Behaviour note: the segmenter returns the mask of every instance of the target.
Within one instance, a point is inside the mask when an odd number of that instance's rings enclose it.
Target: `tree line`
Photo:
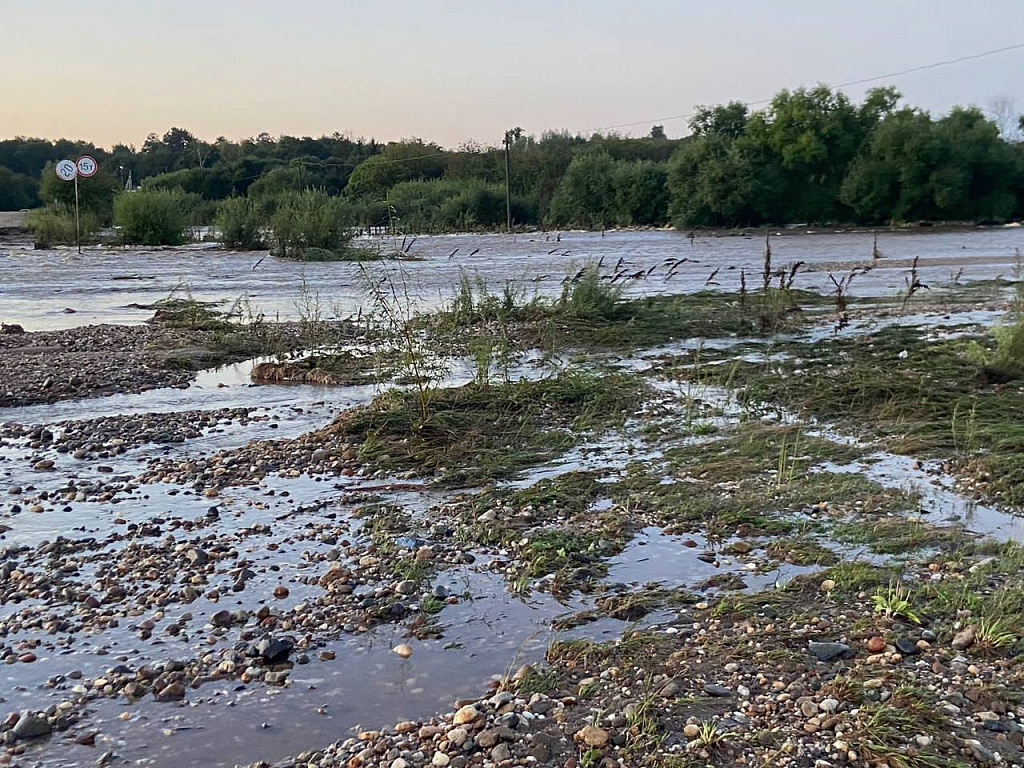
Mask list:
[[[537,137],[510,131],[510,193],[514,223],[529,226],[604,228],[624,226],[736,227],[803,222],[872,224],[926,220],[997,222],[1024,216],[1024,145],[975,107],[958,107],[940,117],[900,104],[900,94],[890,87],[873,90],[859,103],[825,86],[779,92],[765,108],[754,112],[740,102],[696,108],[687,138],[670,140],[658,125],[644,138],[550,132]],[[111,222],[115,197],[130,180],[148,190],[180,191],[189,202],[195,223],[212,222],[221,201],[244,198],[252,209],[276,210],[276,201],[311,188],[340,199],[333,207],[353,225],[366,227],[396,224],[406,231],[444,231],[498,228],[505,223],[505,150],[468,142],[452,150],[417,139],[386,143],[352,139],[339,134],[317,138],[265,135],[239,141],[205,142],[184,129],[173,128],[161,136],[151,135],[139,149],[119,144],[108,151],[88,143],[17,138],[0,142],[0,210],[68,204],[71,186],[58,181],[51,170],[58,159],[87,153],[99,160],[101,172],[82,186],[83,204],[99,224]]]

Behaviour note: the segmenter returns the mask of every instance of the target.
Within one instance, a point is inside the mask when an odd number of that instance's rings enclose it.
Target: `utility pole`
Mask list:
[[[81,233],[79,207],[79,193],[78,178],[80,174],[76,173],[74,177],[75,216],[77,251],[80,255],[82,251],[81,244]]]
[[[504,136],[506,203],[506,231],[511,232],[512,226],[511,200],[510,187],[510,148],[513,142],[519,139],[522,134],[522,129],[517,127],[506,131]]]

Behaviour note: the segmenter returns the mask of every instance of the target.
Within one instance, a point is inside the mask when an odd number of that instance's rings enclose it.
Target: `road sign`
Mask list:
[[[69,160],[62,160],[56,164],[55,172],[58,177],[65,181],[71,181],[76,178],[79,172],[78,168],[75,163]]]
[[[98,165],[93,157],[85,155],[78,158],[76,163],[78,175],[84,178],[87,178],[95,175],[98,169]]]

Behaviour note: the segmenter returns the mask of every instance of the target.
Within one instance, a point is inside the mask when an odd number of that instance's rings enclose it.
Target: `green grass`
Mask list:
[[[355,439],[359,444],[360,459],[387,470],[410,469],[438,474],[438,481],[450,486],[465,486],[509,476],[524,468],[558,456],[583,437],[622,424],[641,405],[643,385],[634,378],[615,374],[602,376],[569,371],[549,380],[511,382],[487,386],[475,383],[458,388],[431,390],[426,419],[417,392],[392,390],[377,397],[370,406],[346,413],[329,430]]]
[[[862,450],[804,434],[800,425],[765,426],[755,422],[747,422],[737,426],[712,444],[699,444],[669,449],[665,454],[673,467],[713,477],[717,480],[741,480],[758,473],[775,472],[782,483],[805,475],[810,467],[825,460],[840,463],[854,460],[862,454]]]
[[[807,322],[800,307],[824,307],[830,299],[819,294],[795,290],[770,289],[766,302],[758,295],[709,291],[673,296],[662,295],[629,299],[623,298],[620,286],[609,283],[610,273],[601,274],[592,263],[567,276],[561,295],[553,301],[505,287],[500,295],[493,294],[482,280],[463,274],[457,292],[441,312],[418,321],[438,334],[464,342],[473,335],[492,336],[499,322],[520,347],[549,349],[580,348],[603,348],[626,349],[652,346],[679,339],[744,334],[760,336],[800,328]]]
[[[955,458],[963,472],[976,478],[985,490],[1011,504],[1024,503],[1024,400],[1021,380],[996,380],[978,361],[977,348],[997,349],[997,342],[991,333],[971,339],[928,341],[920,328],[890,328],[868,337],[787,346],[794,358],[768,363],[741,362],[728,369],[706,366],[701,377],[740,388],[743,402],[755,408],[762,404],[778,404],[802,414],[821,418],[883,439],[892,450],[913,455]]]
[[[968,535],[961,526],[936,526],[917,519],[909,519],[898,517],[886,517],[878,519],[856,519],[837,524],[832,531],[839,541],[858,544],[867,544],[872,551],[881,554],[893,554],[908,553],[927,548],[945,548],[967,541]]]

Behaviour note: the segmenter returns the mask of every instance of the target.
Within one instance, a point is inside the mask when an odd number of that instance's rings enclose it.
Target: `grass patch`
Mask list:
[[[837,524],[833,530],[837,539],[844,542],[867,545],[872,551],[881,554],[896,554],[913,552],[926,548],[947,548],[963,543],[969,536],[961,526],[936,526],[917,519],[910,519],[899,517],[886,517],[879,519],[859,519]]]
[[[678,339],[744,334],[762,335],[797,329],[806,323],[801,307],[824,307],[830,299],[814,293],[789,289],[769,288],[766,301],[760,294],[726,293],[708,290],[693,294],[624,299],[620,285],[610,283],[613,276],[590,263],[565,279],[561,295],[552,301],[538,296],[530,297],[506,284],[500,295],[492,293],[481,279],[463,274],[457,293],[443,310],[421,321],[442,337],[450,337],[465,343],[467,338],[494,335],[494,323],[501,323],[520,347],[549,349],[580,348],[608,348],[625,349],[656,345]]]
[[[775,472],[779,486],[803,477],[812,466],[823,461],[844,462],[851,461],[861,456],[861,450],[805,434],[800,425],[766,426],[752,422],[741,424],[729,434],[711,444],[697,444],[669,449],[666,454],[671,466],[677,469],[684,469],[699,478],[712,478],[719,482],[741,480],[759,473]]]
[[[774,404],[882,437],[891,449],[906,454],[955,458],[961,470],[977,479],[979,487],[1012,504],[1024,503],[1024,400],[1021,380],[995,379],[978,360],[978,348],[996,350],[999,345],[991,333],[968,339],[928,341],[920,328],[888,328],[870,337],[792,346],[793,358],[769,363],[739,362],[726,371],[705,366],[701,378],[720,377],[718,382],[742,388],[742,399],[752,407]]]
[[[587,433],[595,433],[622,423],[635,412],[644,397],[641,383],[625,375],[595,375],[569,371],[551,379],[488,385],[474,383],[458,388],[433,390],[425,417],[417,392],[392,390],[376,398],[370,406],[347,413],[329,430],[357,439],[361,459],[385,470],[411,469],[436,473],[439,482],[451,486],[464,486],[509,476],[526,467],[558,456]]]

